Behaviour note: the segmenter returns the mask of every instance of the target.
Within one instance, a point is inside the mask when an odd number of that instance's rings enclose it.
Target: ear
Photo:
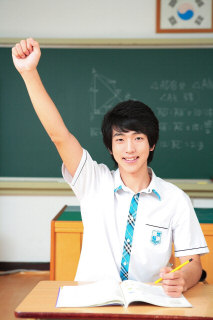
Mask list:
[[[155,149],[155,145],[152,145],[154,146],[150,148],[150,151],[153,151]]]
[[[109,153],[112,155],[112,151],[108,148]]]

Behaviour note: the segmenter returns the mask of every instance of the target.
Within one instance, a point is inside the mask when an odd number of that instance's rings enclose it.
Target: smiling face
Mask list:
[[[114,158],[118,165],[121,175],[127,174],[138,175],[143,174],[147,169],[147,161],[150,151],[154,150],[154,146],[150,148],[147,136],[144,134],[133,131],[129,131],[125,132],[112,129],[112,154]]]

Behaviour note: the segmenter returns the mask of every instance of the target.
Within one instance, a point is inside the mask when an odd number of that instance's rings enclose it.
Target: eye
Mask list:
[[[141,136],[137,136],[136,139],[136,140],[140,140],[138,141],[145,139]]]

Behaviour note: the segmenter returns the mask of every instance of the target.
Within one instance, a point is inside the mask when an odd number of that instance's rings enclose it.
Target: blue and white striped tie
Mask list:
[[[130,208],[128,216],[127,225],[125,235],[122,258],[121,263],[120,276],[122,281],[128,279],[128,274],[132,245],[133,236],[136,218],[137,213],[138,201],[140,193],[136,193],[133,197],[131,201]]]

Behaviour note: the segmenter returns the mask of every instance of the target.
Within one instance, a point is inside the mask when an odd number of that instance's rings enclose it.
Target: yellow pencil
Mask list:
[[[187,264],[193,260],[192,258],[188,260],[174,269],[171,271],[169,272],[171,273],[176,271],[180,269]],[[156,284],[163,280],[163,278],[159,278],[159,279],[155,281],[155,285]]]

